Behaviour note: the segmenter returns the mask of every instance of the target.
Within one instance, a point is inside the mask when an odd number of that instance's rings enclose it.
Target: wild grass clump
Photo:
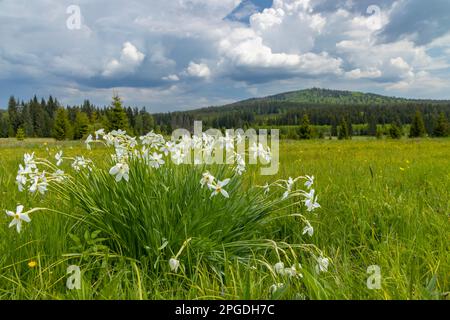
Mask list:
[[[313,235],[314,229],[306,216],[320,207],[313,186],[315,177],[307,176],[274,181],[270,184],[244,186],[243,174],[247,171],[244,154],[233,153],[237,164],[208,164],[218,150],[230,150],[235,138],[226,137],[221,139],[208,136],[190,138],[186,136],[174,141],[165,141],[162,136],[150,133],[137,139],[121,131],[106,132],[99,130],[95,139],[91,136],[86,141],[88,148],[97,143],[113,151],[110,158],[95,162],[82,156],[65,157],[61,150],[49,160],[26,154],[16,179],[19,189],[37,195],[45,195],[48,191],[55,192],[65,204],[60,208],[34,208],[27,211],[20,205],[15,212],[7,211],[12,220],[11,225],[21,232],[24,224],[32,223],[29,215],[50,213],[63,215],[73,222],[70,234],[71,252],[65,253],[65,259],[77,259],[88,266],[103,265],[105,260],[118,273],[117,266],[129,262],[133,271],[144,268],[146,278],[157,279],[164,274],[179,274],[186,278],[181,282],[187,285],[197,276],[200,267],[218,281],[222,281],[227,265],[234,262],[266,272],[276,277],[303,278],[300,255],[307,254],[318,264],[310,272],[320,273],[328,270],[329,261],[317,247],[304,241],[290,244],[274,226],[274,220],[289,219],[304,226],[303,240]],[[270,149],[256,144],[250,147],[248,156],[270,160]],[[195,149],[200,149],[203,159],[195,158]],[[186,160],[193,155],[195,164],[188,164]],[[92,276],[96,282],[99,275],[94,273]],[[276,284],[273,293],[281,289]],[[166,279],[168,287],[172,279]]]

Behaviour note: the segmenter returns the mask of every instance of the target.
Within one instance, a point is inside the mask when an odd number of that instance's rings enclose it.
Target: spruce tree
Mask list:
[[[16,137],[18,141],[22,141],[25,140],[25,130],[21,127],[19,127],[17,131]]]
[[[58,103],[57,105],[56,99],[55,101],[51,95],[50,94],[48,101],[47,100],[46,110],[47,112],[54,121],[55,115],[56,117],[56,112],[58,108]]]
[[[112,130],[128,130],[129,128],[129,123],[125,109],[122,106],[122,102],[119,96],[114,94],[112,104],[109,114],[109,129]]]
[[[82,139],[87,133],[89,129],[89,119],[86,113],[81,111],[77,111],[74,124],[73,133],[74,139],[77,140]]]
[[[34,132],[33,121],[31,115],[30,108],[29,104],[22,104],[22,111],[21,115],[23,122],[23,127],[25,131],[25,135],[28,137],[30,137],[34,136]]]
[[[298,134],[300,139],[311,139],[312,137],[312,129],[310,125],[310,121],[308,115],[305,114],[303,117],[301,126],[300,126]]]
[[[416,138],[425,136],[426,132],[424,121],[422,115],[420,111],[416,111],[413,121],[411,125],[409,137],[412,138]]]
[[[382,128],[378,128],[377,126],[376,134],[376,138],[378,139],[382,139],[384,134],[384,133]]]
[[[399,120],[395,120],[391,125],[389,129],[389,133],[391,138],[394,139],[401,139],[403,135],[402,125],[401,125]]]
[[[437,120],[433,130],[433,136],[438,137],[445,137],[449,135],[450,135],[450,126],[447,118],[444,112],[441,112]]]
[[[53,132],[53,137],[58,140],[63,141],[61,140],[71,139],[72,137],[72,130],[68,117],[67,111],[63,108],[59,108],[56,112],[56,116],[55,121]]]
[[[338,135],[339,140],[349,139],[349,130],[347,122],[345,119],[346,118],[343,118],[340,125]]]
[[[30,101],[29,108],[33,126],[34,136],[37,137],[41,137],[45,136],[45,112],[43,107],[39,102],[36,96],[34,96],[34,98]]]
[[[152,115],[145,110],[145,108],[144,107],[141,111],[142,116],[143,120],[143,128],[144,134],[148,133],[149,132],[155,128],[155,121]]]
[[[9,129],[9,133],[10,137],[14,137],[21,123],[20,122],[20,116],[18,110],[17,102],[13,96],[11,96],[8,103],[8,107],[9,125],[10,125]]]
[[[0,137],[3,138],[8,138],[10,131],[10,130],[12,127],[10,124],[9,117],[7,112],[1,112],[0,110]]]

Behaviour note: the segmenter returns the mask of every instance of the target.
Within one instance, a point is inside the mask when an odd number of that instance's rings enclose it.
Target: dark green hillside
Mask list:
[[[178,127],[190,128],[194,120],[202,120],[206,127],[226,128],[241,127],[264,127],[299,126],[304,116],[308,116],[312,125],[329,126],[336,126],[344,119],[348,122],[354,124],[370,124],[374,128],[378,125],[386,125],[396,121],[402,124],[409,124],[417,110],[423,114],[427,131],[431,133],[440,114],[443,113],[450,118],[450,101],[440,100],[420,100],[391,97],[368,93],[322,89],[310,89],[288,92],[262,98],[250,99],[219,107],[209,107],[191,111],[160,114],[154,114],[156,123],[166,132]]]

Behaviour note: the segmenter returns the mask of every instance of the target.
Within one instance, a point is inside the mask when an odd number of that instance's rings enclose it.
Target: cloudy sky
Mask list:
[[[65,104],[79,104],[86,98],[99,105],[107,105],[114,90],[123,97],[127,105],[146,106],[153,112],[179,110],[227,103],[246,98],[312,87],[356,90],[398,96],[421,98],[450,98],[450,1],[446,0],[232,0],[89,0],[0,0],[0,106],[5,106],[9,95],[27,99],[35,94],[42,96],[55,95]]]

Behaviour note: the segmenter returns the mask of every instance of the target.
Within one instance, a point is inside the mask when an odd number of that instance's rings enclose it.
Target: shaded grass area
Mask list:
[[[303,224],[292,217],[272,220],[259,230],[290,243],[311,242],[324,251],[332,262],[328,273],[317,276],[314,271],[314,263],[309,256],[297,251],[303,270],[303,279],[280,279],[269,268],[280,259],[288,263],[291,255],[268,248],[266,252],[255,252],[253,258],[245,262],[215,248],[216,253],[225,262],[221,270],[214,269],[197,257],[195,250],[188,250],[182,260],[191,271],[176,274],[158,268],[166,262],[147,259],[135,259],[106,250],[101,235],[96,235],[96,230],[84,229],[74,224],[73,220],[56,213],[38,213],[32,217],[33,221],[20,235],[8,227],[9,220],[4,213],[0,217],[0,299],[294,299],[445,299],[450,289],[450,220],[450,139],[437,140],[365,141],[282,141],[280,153],[281,165],[278,177],[259,177],[257,170],[252,170],[244,183],[244,188],[304,174],[314,174],[317,179],[317,190],[322,208],[309,218],[316,230],[312,239],[302,235]],[[87,151],[80,142],[58,143],[51,141],[0,142],[0,175],[1,209],[13,210],[18,202],[28,207],[47,207],[70,213],[82,211],[78,201],[62,201],[57,194],[50,194],[44,198],[19,193],[14,183],[16,171],[24,152],[37,151],[42,156],[62,148],[68,156],[81,154],[93,159],[103,159],[107,153],[102,149]],[[83,290],[71,291],[66,288],[66,267],[72,264],[79,265],[83,271]],[[381,267],[382,285],[381,290],[369,290],[366,285],[369,265],[377,265]],[[271,296],[270,286],[282,282],[286,285],[284,289]],[[28,266],[29,260],[38,261],[35,269]]]

